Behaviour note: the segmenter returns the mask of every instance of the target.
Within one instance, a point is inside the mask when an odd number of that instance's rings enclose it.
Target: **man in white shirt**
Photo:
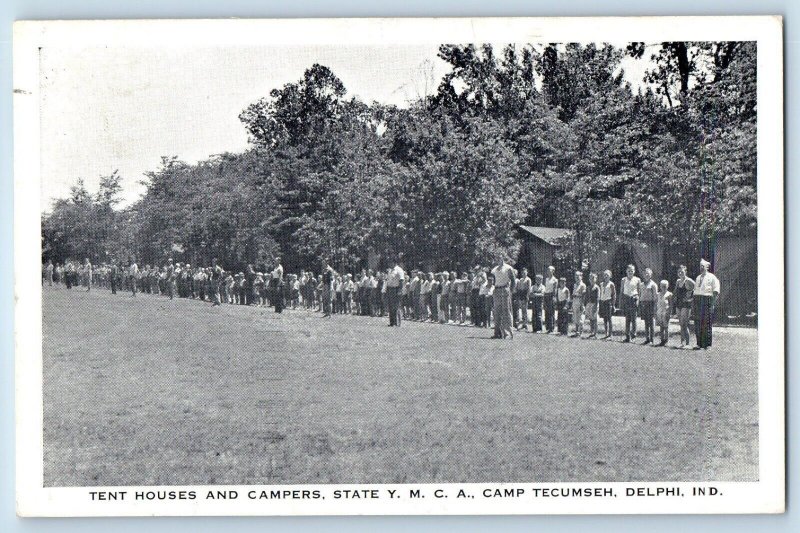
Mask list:
[[[87,289],[87,291],[90,291],[92,286],[93,280],[93,267],[89,259],[90,258],[85,258],[84,264],[82,270],[83,284]]]
[[[513,338],[511,296],[515,282],[515,278],[514,269],[506,263],[503,254],[497,254],[497,265],[490,271],[494,279],[493,307],[494,323],[494,338],[504,338],[508,337]]]
[[[720,292],[720,283],[717,277],[709,271],[710,266],[710,262],[702,258],[700,262],[702,273],[696,278],[693,299],[694,309],[695,331],[697,342],[697,346],[693,349],[708,349],[712,344],[712,331],[716,302]]]
[[[130,285],[132,292],[132,296],[136,297],[138,279],[139,275],[139,271],[138,266],[136,262],[131,260],[128,267],[128,281]]]
[[[397,260],[394,265],[390,270],[387,278],[385,282],[387,300],[387,304],[389,312],[389,326],[395,326],[400,327],[401,323],[402,314],[400,310],[400,299],[402,288],[406,279],[406,274]]]
[[[272,271],[271,275],[273,279],[278,280],[279,282],[283,280],[284,270],[282,265],[281,258],[276,258],[275,261],[276,267]]]

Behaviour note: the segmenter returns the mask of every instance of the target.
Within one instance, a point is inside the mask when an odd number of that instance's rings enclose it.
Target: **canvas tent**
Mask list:
[[[646,268],[652,269],[656,280],[667,279],[673,288],[676,278],[677,265],[686,264],[691,278],[699,273],[699,258],[704,257],[712,263],[712,270],[720,280],[722,289],[718,302],[718,317],[723,320],[728,316],[743,316],[757,311],[757,250],[755,233],[750,235],[717,237],[703,252],[698,248],[687,253],[661,244],[638,241],[623,244],[609,243],[601,245],[593,257],[588,257],[591,271],[599,273],[607,269],[611,270],[614,282],[622,278],[626,264],[634,264],[639,274]],[[527,267],[531,276],[538,274],[546,275],[548,265],[555,265],[560,275],[564,275],[578,266],[558,259],[558,252],[562,246],[569,245],[573,231],[564,228],[540,227],[520,225],[519,229],[522,242],[518,262],[519,267]],[[574,253],[565,255],[578,256]]]
[[[758,310],[757,291],[758,268],[757,259],[757,241],[755,235],[719,237],[714,241],[713,254],[706,254],[713,257],[706,257],[712,264],[712,269],[720,281],[722,290],[718,300],[719,315],[732,316],[739,316],[754,312]]]
[[[517,263],[528,268],[531,278],[536,274],[546,275],[548,266],[556,263],[555,254],[562,244],[563,240],[568,238],[573,234],[572,230],[561,228],[539,227],[519,225],[522,242]]]

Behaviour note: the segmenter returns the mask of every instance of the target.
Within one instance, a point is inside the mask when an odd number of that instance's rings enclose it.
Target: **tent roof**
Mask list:
[[[561,228],[539,227],[520,225],[520,229],[524,232],[545,242],[552,245],[556,244],[556,240],[563,237],[571,235],[573,230]]]

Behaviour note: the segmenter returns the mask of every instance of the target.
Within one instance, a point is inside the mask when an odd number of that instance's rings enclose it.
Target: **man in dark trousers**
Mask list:
[[[254,301],[252,294],[256,273],[252,264],[248,264],[245,274],[243,289],[244,287],[243,295],[244,305],[252,305]]]
[[[322,288],[321,295],[322,301],[323,317],[330,317],[332,309],[332,293],[334,277],[335,273],[332,267],[326,261],[322,277]]]
[[[404,270],[400,267],[399,261],[395,261],[395,265],[390,270],[385,281],[386,285],[386,293],[389,316],[389,326],[395,326],[399,327],[401,324],[402,313],[400,307],[400,302],[403,286],[405,282],[406,274]]]
[[[281,258],[279,257],[275,259],[275,267],[272,271],[271,275],[272,297],[273,298],[272,303],[276,313],[281,313],[285,306],[285,296],[284,292],[285,288],[283,277],[284,277],[284,267],[283,269]]]
[[[694,293],[694,320],[697,345],[694,349],[709,349],[712,345],[712,331],[717,299],[720,293],[720,281],[710,270],[711,263],[705,259],[701,259],[700,263],[701,269],[701,273],[696,279]]]
[[[221,306],[220,289],[220,284],[222,281],[222,277],[223,269],[219,266],[216,258],[212,258],[212,267],[210,276],[212,296],[212,306]],[[172,277],[172,272],[174,268],[172,264],[172,260],[170,260],[170,268],[168,272],[170,280]],[[170,299],[172,299],[172,289],[170,289]]]
[[[116,290],[120,273],[122,269],[121,263],[114,260],[111,261],[110,277],[109,282],[110,280],[111,293],[116,295]]]

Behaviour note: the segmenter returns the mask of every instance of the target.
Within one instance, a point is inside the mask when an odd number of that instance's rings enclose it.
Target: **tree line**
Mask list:
[[[269,95],[247,106],[238,116],[249,134],[250,146],[245,152],[219,154],[192,165],[168,156],[144,178],[145,193],[132,205],[119,209],[120,175],[116,172],[102,178],[97,193],[90,194],[81,180],[41,218],[44,259],[89,258],[96,262],[134,258],[141,263],[162,264],[168,256],[207,265],[214,256],[229,269],[265,263],[280,255],[288,269],[317,268],[325,258],[341,271],[362,267],[369,256],[402,254],[408,264],[428,264],[448,268],[487,263],[499,250],[514,258],[519,247],[518,224],[573,228],[574,261],[590,256],[600,243],[640,240],[694,250],[721,235],[753,232],[756,224],[756,44],[749,42],[683,42],[652,44],[632,43],[625,48],[591,44],[507,45],[500,51],[490,45],[441,45],[437,55],[450,66],[436,88],[401,107],[350,98],[342,81],[326,66],[314,64],[296,81],[271,90]],[[620,66],[626,55],[647,63],[639,84],[627,82]]]

